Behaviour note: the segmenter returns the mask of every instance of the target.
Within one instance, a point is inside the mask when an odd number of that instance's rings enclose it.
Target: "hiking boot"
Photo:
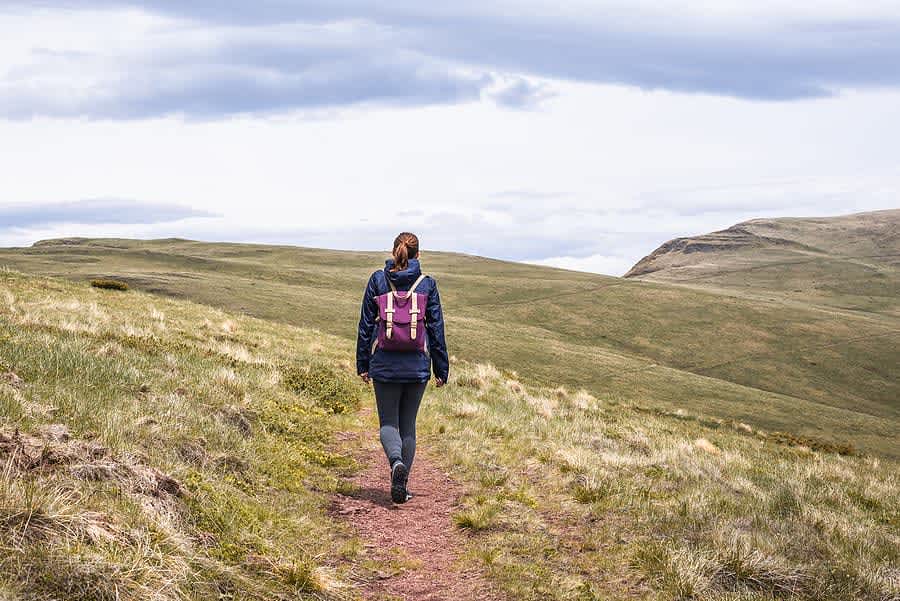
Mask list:
[[[407,499],[407,489],[408,469],[402,461],[396,461],[391,470],[391,497],[393,502],[398,504],[405,503]]]

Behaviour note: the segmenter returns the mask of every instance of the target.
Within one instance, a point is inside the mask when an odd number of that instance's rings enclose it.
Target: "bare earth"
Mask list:
[[[380,448],[367,441],[358,459],[363,468],[351,480],[357,488],[353,496],[337,495],[334,504],[334,513],[349,522],[368,549],[370,556],[382,566],[377,579],[365,584],[362,591],[365,598],[375,600],[395,599],[425,601],[494,601],[502,598],[477,571],[464,567],[460,561],[463,535],[454,526],[451,516],[461,492],[460,486],[428,460],[421,451],[417,454],[411,475],[409,488],[414,494],[413,499],[402,505],[394,505],[390,499],[388,469]]]

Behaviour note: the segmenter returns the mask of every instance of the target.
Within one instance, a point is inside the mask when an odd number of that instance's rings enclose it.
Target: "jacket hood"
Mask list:
[[[384,269],[385,275],[394,286],[400,290],[405,290],[409,288],[421,274],[420,264],[418,259],[409,259],[407,269],[394,272],[390,270],[393,268],[395,263],[393,259],[386,260]]]

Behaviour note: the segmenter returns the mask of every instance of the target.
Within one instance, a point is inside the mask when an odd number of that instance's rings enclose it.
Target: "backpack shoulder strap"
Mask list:
[[[414,292],[418,285],[427,277],[424,273],[417,278],[407,292]],[[385,279],[390,287],[391,292],[396,293],[398,292],[392,281],[388,278]]]
[[[417,278],[417,279],[412,285],[409,290],[410,292],[414,292],[415,290],[418,286],[427,277],[424,273]]]
[[[411,329],[410,334],[412,340],[415,340],[417,336],[417,323],[419,314],[421,311],[418,305],[418,296],[415,292],[416,287],[423,281],[426,276],[425,275],[421,275],[413,284],[410,288],[408,294],[411,298],[412,302],[412,307],[410,313],[412,318],[410,324]]]

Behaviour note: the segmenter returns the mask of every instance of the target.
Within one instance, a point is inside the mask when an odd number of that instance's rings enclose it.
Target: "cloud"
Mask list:
[[[824,209],[828,213],[853,212],[846,207],[851,207],[854,197],[873,199],[893,193],[899,181],[897,176],[881,178],[876,182],[867,181],[864,177],[831,176],[797,177],[785,179],[765,179],[751,183],[738,183],[651,190],[640,193],[631,206],[620,210],[621,213],[649,216],[660,215],[675,215],[687,218],[701,218],[707,216],[736,217],[742,219],[783,215],[817,215]],[[878,188],[887,185],[890,192]]]
[[[622,256],[597,254],[584,257],[553,257],[528,262],[537,265],[550,266],[565,269],[619,276],[623,275],[634,266],[635,262],[634,258],[629,256]]]
[[[403,47],[392,32],[371,24],[350,23],[321,25],[291,24],[253,28],[186,25],[167,26],[137,37],[134,48],[95,48],[87,52],[31,51],[27,63],[18,65],[0,83],[0,114],[14,120],[43,116],[103,119],[136,119],[177,114],[196,119],[212,119],[231,115],[338,107],[368,103],[392,105],[424,105],[465,102],[479,99],[483,90],[496,85],[491,74],[468,71]],[[522,89],[520,102],[526,103],[528,91]]]
[[[560,198],[565,195],[560,192],[551,192],[521,188],[519,189],[512,189],[496,192],[490,195],[491,198],[521,200],[543,200]]]
[[[468,102],[486,97],[507,108],[532,109],[554,94],[541,79],[627,85],[645,89],[711,94],[769,101],[827,97],[846,89],[900,87],[900,18],[892,11],[855,17],[839,12],[777,12],[741,20],[719,14],[697,15],[670,7],[655,12],[623,3],[573,3],[571,7],[527,0],[514,12],[505,1],[444,3],[261,0],[253,3],[159,0],[136,2],[46,0],[42,2],[12,2],[8,19],[37,14],[33,38],[23,35],[33,52],[0,75],[0,116],[17,119],[39,116],[129,119],[175,114],[204,119],[241,114],[366,104],[423,105]],[[77,19],[89,8],[110,13],[112,25],[85,24],[104,44],[49,38],[40,31],[41,19],[60,12],[32,12],[35,7],[66,9],[65,18]],[[116,44],[105,27],[134,27],[135,12],[152,22]]]
[[[488,96],[494,100],[497,104],[503,107],[517,109],[532,109],[538,106],[544,101],[556,95],[546,84],[537,84],[521,77],[516,77],[508,81],[504,81],[488,92]]]
[[[18,205],[0,210],[0,245],[26,245],[36,240],[60,237],[188,238],[209,241],[248,242],[357,250],[386,249],[400,230],[414,231],[419,235],[424,250],[454,251],[502,259],[566,266],[576,269],[591,267],[616,270],[626,259],[602,263],[596,256],[619,254],[624,257],[641,257],[661,241],[659,233],[611,232],[602,228],[603,213],[586,214],[575,224],[565,221],[567,208],[562,206],[546,210],[542,221],[520,218],[514,205],[504,214],[476,209],[411,211],[404,215],[374,215],[363,220],[346,222],[339,230],[314,223],[305,226],[250,223],[171,205],[114,201],[83,201],[74,203],[54,203],[29,206]]]
[[[145,202],[111,199],[92,199],[67,202],[56,202],[33,204],[11,204],[0,207],[0,229],[30,229],[59,224],[116,224],[153,224],[168,223],[195,217],[215,217],[214,213],[194,209],[174,204]]]

